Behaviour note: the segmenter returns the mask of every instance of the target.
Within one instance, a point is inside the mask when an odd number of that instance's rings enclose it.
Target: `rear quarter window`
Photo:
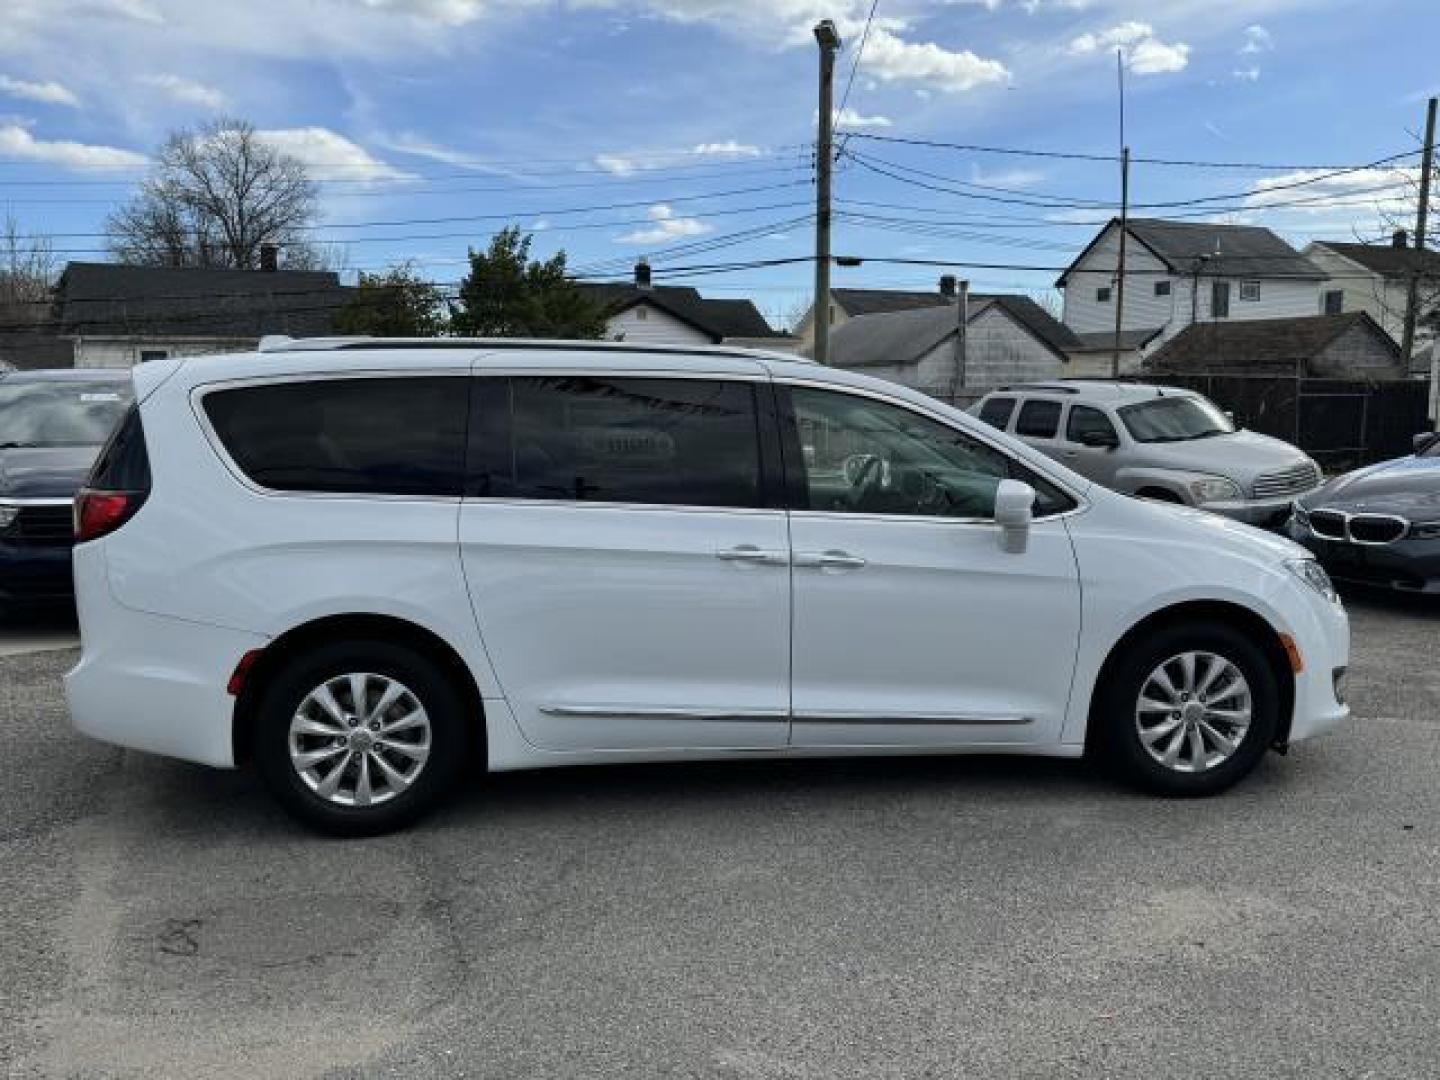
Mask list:
[[[469,379],[459,375],[392,378],[325,379],[276,383],[210,391],[202,404],[219,440],[240,470],[256,484],[277,491],[456,497],[462,490]]]

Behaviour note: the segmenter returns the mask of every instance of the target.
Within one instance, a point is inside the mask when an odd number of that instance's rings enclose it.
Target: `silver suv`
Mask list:
[[[1317,488],[1323,479],[1319,465],[1297,448],[1279,439],[1236,428],[1229,416],[1202,395],[1183,389],[1144,384],[1084,380],[1060,381],[1005,387],[984,397],[973,410],[984,421],[1019,438],[1086,477],[1122,493],[1194,506],[1256,525],[1276,526],[1288,519],[1292,500]]]

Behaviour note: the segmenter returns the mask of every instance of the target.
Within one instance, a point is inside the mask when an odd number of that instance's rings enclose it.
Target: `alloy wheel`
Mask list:
[[[1183,773],[1198,773],[1213,769],[1231,758],[1243,743],[1254,713],[1251,689],[1241,669],[1234,662],[1218,654],[1201,650],[1177,654],[1157,665],[1142,685],[1135,709],[1135,724],[1142,745],[1151,758],[1167,769]]]

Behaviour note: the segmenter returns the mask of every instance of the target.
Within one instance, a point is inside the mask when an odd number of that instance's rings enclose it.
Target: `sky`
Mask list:
[[[749,296],[777,326],[805,305],[813,269],[813,233],[817,50],[810,28],[830,17],[846,42],[835,67],[840,136],[833,251],[868,261],[832,272],[835,286],[929,288],[948,270],[981,291],[1022,290],[1042,297],[1119,201],[1117,49],[1125,67],[1125,138],[1132,150],[1132,214],[1266,224],[1298,246],[1313,238],[1376,240],[1412,209],[1426,97],[1440,92],[1440,1],[1426,0],[879,0],[708,0],[7,0],[0,24],[0,206],[26,234],[49,236],[59,259],[104,259],[104,219],[146,173],[148,156],[169,131],[226,116],[243,118],[311,167],[324,213],[311,236],[330,245],[350,276],[410,259],[425,277],[447,284],[463,275],[466,251],[509,222],[534,233],[536,254],[565,250],[572,270],[588,278],[625,277],[641,255],[652,261],[657,282],[696,285],[706,296]]]

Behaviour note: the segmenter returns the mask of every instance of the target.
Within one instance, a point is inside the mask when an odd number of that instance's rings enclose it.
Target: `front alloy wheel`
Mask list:
[[[1183,773],[1199,773],[1218,766],[1230,758],[1242,744],[1251,724],[1252,700],[1249,685],[1238,665],[1212,652],[1192,651],[1176,655],[1156,666],[1141,688],[1135,711],[1135,722],[1140,741],[1149,755],[1162,766]]]

